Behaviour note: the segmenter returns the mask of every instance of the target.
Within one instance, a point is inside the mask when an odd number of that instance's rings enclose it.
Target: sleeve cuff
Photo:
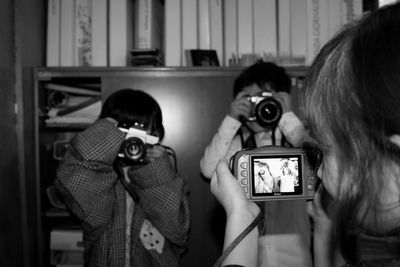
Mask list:
[[[233,138],[241,126],[242,124],[241,122],[228,115],[227,115],[222,122],[218,130],[221,136],[231,139],[233,139]]]
[[[146,188],[158,186],[166,183],[173,180],[176,176],[175,172],[169,158],[167,154],[166,154],[158,158],[151,162],[139,168],[129,168],[128,175],[135,185],[141,188]]]

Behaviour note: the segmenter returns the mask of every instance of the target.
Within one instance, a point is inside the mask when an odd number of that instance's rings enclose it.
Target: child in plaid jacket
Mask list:
[[[158,144],[146,149],[147,153],[144,164],[127,165],[123,168],[124,178],[128,180],[135,193],[134,197],[128,193],[116,170],[116,159],[126,134],[117,127],[118,123],[138,123],[150,134],[163,138],[164,133],[161,110],[157,102],[149,95],[139,90],[123,89],[112,94],[104,104],[100,118],[90,127],[73,138],[66,154],[57,171],[57,176],[54,183],[67,207],[81,222],[84,234],[85,257],[84,255],[85,266],[175,266],[179,266],[179,260],[187,245],[190,225],[190,213],[187,196],[189,189],[183,178],[178,175],[164,147]]]

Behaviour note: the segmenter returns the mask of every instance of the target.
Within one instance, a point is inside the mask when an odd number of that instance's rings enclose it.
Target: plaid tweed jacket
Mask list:
[[[126,191],[113,168],[113,162],[126,135],[108,120],[100,119],[87,129],[79,133],[72,139],[65,157],[59,166],[54,184],[60,194],[68,209],[81,220],[84,235],[85,257],[84,255],[85,266],[92,266],[121,267],[125,266],[126,222]],[[190,212],[187,198],[188,186],[181,177],[177,175],[169,160],[167,154],[138,169],[129,169],[128,174],[136,189],[139,200],[134,205],[131,228],[130,250],[130,266],[179,266],[180,256],[187,246],[190,224]],[[150,222],[165,239],[162,249],[150,249],[143,245],[140,239],[140,232],[146,221]]]

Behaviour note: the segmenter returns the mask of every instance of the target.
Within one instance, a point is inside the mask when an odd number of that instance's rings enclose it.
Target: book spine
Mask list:
[[[113,0],[109,2],[109,58],[109,62],[110,66],[127,66],[128,52],[129,47],[128,44],[129,32],[128,24],[130,24],[128,13],[132,11],[129,8],[128,0]]]
[[[279,0],[278,3],[278,53],[279,61],[284,64],[287,63],[291,56],[291,51],[290,47],[291,43],[291,38],[290,29],[291,23],[290,0]]]
[[[277,23],[276,0],[253,0],[253,11],[254,17],[253,21],[254,33],[254,53],[262,58],[268,60],[272,60],[276,59],[277,51]]]
[[[238,28],[237,21],[237,0],[225,0],[223,10],[224,8],[223,19],[223,31],[224,61],[224,65],[227,66],[234,65],[234,58],[236,58],[237,52],[237,26]]]
[[[238,56],[242,59],[249,55],[253,55],[253,26],[252,28],[253,13],[252,0],[238,0],[238,10],[237,8],[238,15],[238,27],[237,31],[238,31],[237,35],[238,41]],[[247,66],[254,62],[247,62],[242,60],[241,64]]]
[[[327,0],[307,0],[307,46],[306,65],[311,65],[311,64],[315,57],[319,52],[322,47],[328,39],[329,34],[328,31],[328,23]]]
[[[209,4],[209,0],[198,0],[198,48],[201,49],[206,50],[210,49],[211,45],[210,40],[210,15]]]
[[[46,66],[59,66],[60,64],[60,6],[60,0],[49,0],[48,3],[47,27],[47,33],[46,62]]]
[[[342,20],[342,24],[345,24],[355,19],[358,19],[362,14],[362,0],[342,0],[342,13],[343,11]]]
[[[291,16],[290,25],[290,42],[291,40],[290,46],[291,62],[297,65],[304,65],[306,56],[306,37],[305,32],[307,31],[306,14],[307,16],[306,5],[306,0],[290,0],[290,18]]]
[[[182,51],[181,46],[181,0],[165,0],[165,21],[164,25],[165,43],[165,66],[181,66],[181,55]]]
[[[67,0],[61,1],[61,17],[60,34],[61,32],[60,41],[60,66],[76,66],[75,58],[74,54],[75,40],[75,0]]]
[[[211,49],[216,51],[219,62],[223,62],[223,29],[222,22],[223,24],[222,11],[222,0],[210,0],[209,2],[210,24],[210,47]]]
[[[91,22],[92,18],[91,5],[92,0],[76,0],[75,9],[75,39],[74,54],[75,58],[76,66],[92,66],[92,27]]]
[[[153,12],[153,0],[136,0],[135,5],[135,43],[134,47],[137,49],[147,49],[152,47],[151,42],[151,37],[152,21],[151,17]]]
[[[107,30],[108,32],[107,25],[107,0],[92,0],[92,6],[91,4],[92,10],[92,66],[107,66]]]
[[[197,31],[198,27],[197,22],[198,24],[197,13],[197,0],[183,0],[182,3],[182,66],[191,66],[191,59],[189,50],[198,49]]]
[[[342,24],[342,5],[341,1],[328,1],[328,5],[329,25],[329,38],[332,38],[341,26]]]

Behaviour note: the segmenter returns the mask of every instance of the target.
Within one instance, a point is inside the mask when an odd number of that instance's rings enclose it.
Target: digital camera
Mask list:
[[[119,127],[120,130],[127,133],[124,141],[118,154],[118,157],[125,159],[133,163],[143,161],[146,155],[146,145],[153,145],[159,143],[159,137],[147,134],[144,130],[134,127],[127,128]]]
[[[312,199],[315,193],[318,182],[317,174],[317,170],[310,165],[306,151],[298,148],[288,148],[276,146],[267,146],[254,149],[246,149],[238,152],[233,156],[232,169],[234,175],[240,183],[248,199],[255,201],[268,201],[279,200],[302,199]]]
[[[273,98],[272,93],[268,92],[262,92],[260,95],[248,97],[248,99],[252,104],[252,108],[251,113],[247,121],[257,121],[261,126],[276,125],[279,121],[282,115],[282,107],[277,100]]]

